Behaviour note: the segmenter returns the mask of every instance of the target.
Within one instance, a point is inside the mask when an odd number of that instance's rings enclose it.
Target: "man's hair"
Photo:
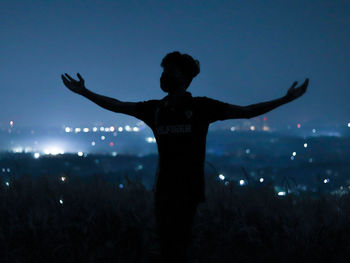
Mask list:
[[[174,52],[169,53],[162,59],[161,66],[163,69],[168,65],[175,65],[179,67],[186,77],[187,79],[187,87],[191,83],[192,79],[200,73],[200,64],[198,60],[192,58],[190,55],[186,54],[182,54],[178,51],[174,51]]]

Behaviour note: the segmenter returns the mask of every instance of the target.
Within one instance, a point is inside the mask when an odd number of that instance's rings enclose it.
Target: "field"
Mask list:
[[[0,258],[2,262],[155,262],[159,253],[159,242],[155,233],[153,209],[153,192],[145,189],[142,184],[129,181],[122,189],[118,185],[104,181],[98,175],[82,178],[67,178],[63,181],[57,176],[44,175],[34,178],[28,174],[13,180],[8,184],[2,183],[0,187]],[[262,187],[251,186],[225,185],[220,182],[207,180],[206,185],[207,202],[199,204],[193,229],[193,241],[190,250],[190,262],[213,262],[217,263],[226,262],[350,262],[350,198],[348,194],[341,195],[319,194],[317,196],[306,193],[295,195],[278,196],[271,185],[267,184]]]

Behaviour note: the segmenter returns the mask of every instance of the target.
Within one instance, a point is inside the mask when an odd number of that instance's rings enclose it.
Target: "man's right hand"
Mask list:
[[[86,90],[84,83],[84,80],[78,72],[77,75],[79,79],[79,81],[77,81],[71,77],[66,73],[65,72],[65,77],[62,73],[61,77],[65,86],[72,91],[78,94],[83,95]]]

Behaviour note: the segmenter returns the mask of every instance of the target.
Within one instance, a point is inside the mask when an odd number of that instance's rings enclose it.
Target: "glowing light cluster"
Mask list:
[[[226,177],[222,174],[218,174],[220,175],[218,176],[220,180],[224,180],[225,178]]]
[[[325,180],[322,182],[326,183],[324,184],[329,183],[330,179],[329,178],[325,178],[327,179],[323,179]]]
[[[155,143],[156,141],[157,140],[153,137],[146,137],[146,141],[149,143]]]
[[[44,150],[44,154],[49,155],[53,155],[64,154],[64,151],[63,150],[56,147],[51,147],[53,148],[45,148]]]

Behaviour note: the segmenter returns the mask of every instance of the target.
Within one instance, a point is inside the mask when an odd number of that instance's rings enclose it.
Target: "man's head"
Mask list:
[[[165,92],[171,93],[176,92],[184,92],[189,86],[193,78],[199,74],[200,70],[200,65],[198,60],[193,59],[190,55],[186,54],[182,54],[177,51],[169,53],[163,58],[161,63],[161,67],[163,67],[163,72],[160,79],[160,83],[161,89]]]

